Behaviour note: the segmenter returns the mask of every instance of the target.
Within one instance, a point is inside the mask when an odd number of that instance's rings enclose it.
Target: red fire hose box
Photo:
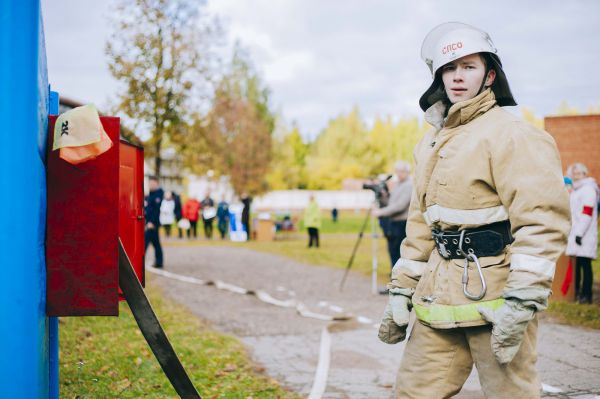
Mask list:
[[[47,288],[47,316],[118,316],[119,289],[118,284],[118,242],[119,236],[141,282],[144,283],[143,255],[144,251],[143,220],[143,149],[120,140],[120,120],[116,117],[100,117],[102,126],[113,144],[111,148],[94,159],[74,165],[60,158],[59,151],[52,151],[52,140],[56,116],[49,116],[49,139],[47,165],[47,223],[46,246]]]

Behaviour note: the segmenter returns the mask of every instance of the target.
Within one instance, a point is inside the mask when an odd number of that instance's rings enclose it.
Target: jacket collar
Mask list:
[[[438,130],[442,128],[453,128],[468,123],[489,110],[496,105],[496,100],[492,89],[487,89],[472,99],[453,104],[448,111],[448,115],[444,117],[446,106],[441,100],[432,105],[425,113],[425,120]]]
[[[466,124],[489,110],[496,105],[495,95],[491,89],[487,89],[470,100],[460,102],[453,105],[449,110],[445,125],[446,128],[451,128]]]

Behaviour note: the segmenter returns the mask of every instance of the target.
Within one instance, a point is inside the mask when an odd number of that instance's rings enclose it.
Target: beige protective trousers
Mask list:
[[[434,329],[416,321],[407,343],[396,381],[396,398],[425,399],[435,399],[450,398],[459,392],[471,372],[474,363],[479,375],[480,384],[487,399],[527,399],[540,397],[541,386],[535,367],[537,355],[536,350],[537,318],[530,322],[520,349],[513,361],[506,365],[499,365],[491,350],[491,325],[448,329]]]

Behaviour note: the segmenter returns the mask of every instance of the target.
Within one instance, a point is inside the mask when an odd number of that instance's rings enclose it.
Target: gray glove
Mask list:
[[[381,341],[388,344],[395,344],[402,341],[406,338],[406,332],[409,321],[410,310],[412,306],[411,299],[414,290],[410,289],[395,288],[391,288],[389,292],[389,301],[385,309],[382,321],[380,325],[378,336]]]
[[[492,350],[497,360],[501,364],[506,364],[511,362],[521,346],[522,341],[529,322],[535,317],[535,308],[529,307],[524,305],[523,301],[515,298],[508,298],[500,308],[493,310],[486,308],[478,308],[479,312],[485,320],[493,324],[491,340],[491,344]]]

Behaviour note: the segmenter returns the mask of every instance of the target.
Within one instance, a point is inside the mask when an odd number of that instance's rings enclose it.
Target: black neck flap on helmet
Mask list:
[[[516,106],[517,104],[513,96],[499,58],[495,53],[483,52],[481,54],[485,57],[486,65],[486,73],[484,79],[484,83],[488,71],[492,69],[496,70],[496,76],[491,88],[494,93],[498,106]],[[441,100],[451,104],[447,96],[441,76],[443,67],[440,67],[436,72],[434,80],[429,88],[420,98],[419,103],[422,110],[425,111],[434,104]]]

